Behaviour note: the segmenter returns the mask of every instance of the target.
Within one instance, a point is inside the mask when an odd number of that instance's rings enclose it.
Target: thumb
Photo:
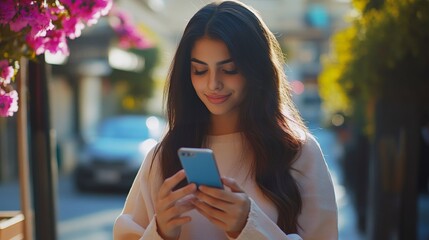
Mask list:
[[[244,192],[244,191],[238,184],[235,180],[236,179],[226,177],[222,177],[222,183],[226,186],[230,188],[232,192]]]

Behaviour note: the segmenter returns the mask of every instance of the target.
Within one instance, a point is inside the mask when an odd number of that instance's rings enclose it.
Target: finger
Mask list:
[[[221,210],[213,207],[209,205],[202,201],[198,200],[194,200],[193,203],[198,211],[207,218],[210,219],[215,219],[218,221],[222,222],[222,219],[224,219],[225,213]]]
[[[173,192],[172,192],[164,198],[160,199],[159,202],[160,203],[157,208],[158,211],[162,211],[167,209],[176,204],[179,204],[186,203],[187,199],[191,197],[190,194],[195,193],[197,189],[197,188],[195,184],[190,184],[188,185]]]
[[[195,194],[190,194],[176,201],[175,205],[181,205],[192,204],[192,203],[196,198]]]
[[[232,192],[244,192],[244,191],[233,178],[223,177],[222,176],[222,180],[221,178],[223,184],[231,189]]]
[[[215,197],[214,197],[201,191],[195,194],[196,198],[201,202],[203,202],[212,207],[226,212],[228,205],[231,205],[231,202],[223,201],[225,200]]]
[[[226,215],[244,215],[242,214],[248,215],[250,205],[250,201],[245,193],[237,193],[227,192],[230,196],[227,198],[231,201],[225,201],[224,199],[220,199],[214,198],[208,195],[198,191],[195,195],[199,201],[204,203],[214,209],[222,211]],[[219,216],[224,218],[224,215]],[[206,210],[207,213],[210,210]],[[215,214],[214,213],[209,214]],[[208,208],[203,208],[206,209]]]
[[[179,189],[170,193],[167,197],[171,202],[174,202],[186,196],[196,192],[197,189],[196,184],[192,183],[186,186]],[[185,198],[184,200],[186,200]]]
[[[188,216],[183,216],[185,217],[181,217],[175,218],[169,221],[168,223],[172,228],[179,227],[182,225],[183,225],[191,221],[192,219],[192,218]]]
[[[214,198],[220,199],[228,203],[233,203],[237,200],[235,195],[237,195],[235,193],[229,190],[214,188],[206,186],[199,186],[198,189],[201,192]]]
[[[166,224],[164,225],[170,225],[170,222],[174,220],[175,219],[179,218],[180,219],[188,217],[186,216],[181,216],[182,214],[187,212],[193,209],[195,209],[195,205],[189,202],[190,203],[184,204],[183,204],[169,208],[169,209],[158,214],[157,218],[162,224],[162,222]]]
[[[173,219],[163,220],[158,216],[157,221],[158,226],[159,224],[160,230],[163,228],[164,230],[164,234],[165,236],[165,232],[169,232],[171,230],[179,227],[191,221],[192,220],[190,216],[186,216],[174,218]],[[160,223],[161,221],[164,222],[163,227],[162,227],[161,227]]]
[[[184,170],[182,169],[169,178],[165,179],[164,183],[162,184],[159,190],[158,197],[163,198],[167,196],[176,185],[182,181],[185,177],[186,176]]]
[[[198,188],[199,191],[212,197],[224,200],[225,201],[229,198],[230,192],[224,189],[222,189],[200,185]]]
[[[208,219],[208,220],[219,228],[222,229],[226,229],[227,227],[226,223],[225,223],[222,221],[218,219],[213,217],[212,215],[208,214],[201,209],[197,208],[196,208],[199,213]]]
[[[188,204],[183,204],[172,207],[169,209],[164,213],[166,217],[167,221],[168,220],[176,218],[181,217],[181,215],[195,208],[195,205],[191,203],[186,203]]]

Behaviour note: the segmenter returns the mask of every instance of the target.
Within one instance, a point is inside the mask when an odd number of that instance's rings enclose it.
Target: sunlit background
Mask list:
[[[56,210],[58,240],[85,239],[112,239],[112,226],[124,203],[127,191],[142,160],[152,146],[161,138],[165,125],[162,96],[164,83],[174,52],[186,23],[197,10],[210,1],[202,0],[115,0],[113,10],[122,13],[135,28],[143,39],[139,47],[128,46],[115,32],[119,19],[112,17],[104,17],[96,24],[84,29],[82,36],[69,42],[70,56],[45,54],[46,63],[50,66],[49,93],[50,118],[54,142],[56,171]],[[366,1],[355,1],[355,6],[349,0],[242,0],[257,10],[278,39],[284,52],[287,62],[284,68],[293,91],[293,98],[303,118],[320,143],[333,178],[339,213],[339,232],[341,240],[368,239],[429,239],[429,205],[427,171],[416,171],[420,167],[429,169],[429,165],[410,165],[401,160],[401,136],[393,134],[390,139],[375,147],[399,154],[398,161],[376,164],[370,164],[371,142],[377,140],[376,129],[380,123],[365,123],[364,113],[374,116],[377,105],[368,103],[376,102],[376,98],[361,98],[345,97],[349,92],[353,97],[360,94],[363,88],[354,88],[353,82],[337,81],[344,68],[344,59],[351,56],[336,56],[347,43],[361,35],[349,31],[339,36],[338,32],[352,25],[351,19],[357,16]],[[19,195],[17,154],[12,142],[16,141],[16,118],[0,118],[0,210],[19,210]],[[389,191],[381,196],[374,192],[379,191],[376,182],[382,182]],[[402,190],[408,187],[410,171],[414,174],[412,193]],[[419,107],[429,112],[428,102],[419,102]],[[417,186],[417,176],[427,182],[424,187]],[[403,218],[411,220],[413,227],[404,227]],[[414,207],[414,213],[408,216],[404,211],[410,207]],[[382,172],[380,179],[371,177],[370,170],[378,177],[378,171]],[[415,230],[415,235],[404,235],[410,228]],[[385,1],[371,1],[375,7]],[[395,169],[390,172],[380,171],[380,168]],[[392,209],[393,214],[377,214]],[[380,208],[380,202],[386,201],[386,208]],[[424,75],[425,87],[428,81],[428,75]],[[368,82],[368,88],[379,86]],[[398,173],[410,166],[414,169]],[[126,137],[118,133],[130,132]],[[414,102],[403,101],[411,106]],[[373,229],[379,226],[385,226],[378,230]],[[388,61],[380,57],[379,61]],[[420,162],[428,161],[427,157]]]

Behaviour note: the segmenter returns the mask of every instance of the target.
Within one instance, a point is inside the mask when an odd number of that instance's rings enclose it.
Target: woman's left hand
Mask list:
[[[196,209],[210,221],[217,226],[222,229],[231,237],[237,237],[241,232],[246,224],[250,209],[251,202],[248,196],[241,188],[234,179],[230,178],[222,177],[222,181],[225,186],[229,187],[231,191],[225,189],[221,189],[204,186],[198,187],[199,191],[195,194],[197,198],[194,202]]]

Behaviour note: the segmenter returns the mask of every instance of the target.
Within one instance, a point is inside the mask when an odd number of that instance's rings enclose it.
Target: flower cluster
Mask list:
[[[139,49],[143,49],[151,47],[151,43],[145,38],[142,35],[136,28],[129,18],[127,14],[122,11],[115,9],[113,9],[111,13],[110,22],[111,25],[118,37],[118,46],[124,49],[135,48]]]
[[[0,116],[4,117],[11,116],[18,110],[18,101],[17,103],[18,97],[18,93],[14,90],[7,92],[0,88]]]
[[[0,7],[0,117],[11,116],[16,112],[18,108],[17,104],[18,94],[10,85],[14,79],[19,67],[18,62],[20,58],[25,57],[31,59],[48,51],[53,54],[60,53],[64,55],[68,55],[69,51],[67,43],[67,38],[73,39],[80,36],[82,29],[87,25],[95,24],[100,17],[108,14],[112,6],[113,0],[6,0],[2,0]]]

